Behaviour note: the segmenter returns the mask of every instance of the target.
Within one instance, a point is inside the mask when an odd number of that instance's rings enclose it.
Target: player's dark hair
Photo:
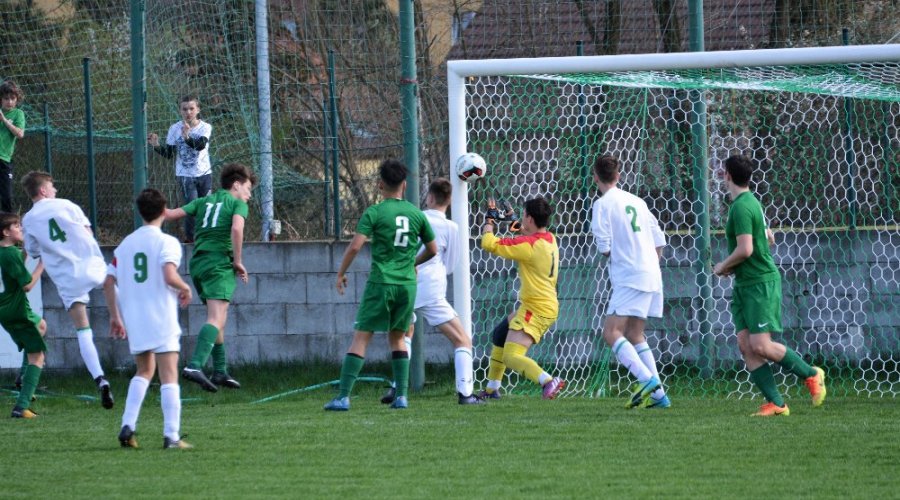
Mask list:
[[[742,155],[733,155],[725,160],[724,165],[725,169],[731,177],[732,181],[736,186],[745,187],[749,185],[750,180],[753,170],[753,165],[750,159]]]
[[[534,221],[535,225],[539,228],[548,227],[550,217],[552,214],[552,209],[549,203],[542,197],[538,197],[526,201],[524,205],[525,214],[531,217]]]
[[[596,159],[593,168],[595,174],[603,183],[611,183],[615,180],[616,175],[619,171],[619,164],[618,159],[610,155],[603,155]]]
[[[36,197],[40,194],[40,190],[43,185],[49,182],[53,182],[52,176],[48,173],[40,171],[31,171],[26,174],[23,177],[21,182],[26,193],[32,199]]]
[[[249,179],[254,187],[258,182],[258,180],[255,173],[250,168],[245,165],[237,163],[231,163],[223,166],[220,176],[221,187],[226,190],[231,188],[235,182],[243,182]]]
[[[398,188],[407,177],[407,170],[404,164],[398,160],[393,159],[389,159],[382,162],[379,168],[379,174],[380,178],[388,188]]]
[[[200,102],[197,96],[189,94],[190,95],[185,95],[180,98],[179,103],[180,104],[188,102],[195,102],[199,108]]]
[[[13,81],[7,80],[0,85],[0,98],[9,96],[11,95],[17,97],[17,104],[24,99],[24,93]]]
[[[153,221],[162,215],[167,205],[167,201],[164,195],[159,190],[152,188],[145,188],[138,196],[135,202],[142,219],[146,222]]]
[[[452,192],[452,186],[449,180],[445,178],[437,178],[429,184],[428,193],[431,194],[436,204],[442,206],[447,204],[450,200]]]
[[[0,212],[0,237],[3,237],[2,232],[10,228],[13,224],[20,222],[20,218],[17,214],[13,213],[5,212]]]

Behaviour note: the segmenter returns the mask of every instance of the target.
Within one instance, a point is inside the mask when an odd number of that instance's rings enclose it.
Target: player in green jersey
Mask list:
[[[760,202],[748,188],[754,165],[745,156],[733,155],[724,162],[724,180],[732,201],[726,224],[726,239],[730,255],[714,266],[713,272],[719,276],[735,275],[731,311],[739,347],[752,380],[767,401],[754,416],[786,416],[790,413],[776,384],[769,361],[774,362],[803,379],[812,397],[812,405],[821,406],[826,394],[823,369],[809,365],[794,351],[782,344],[772,340],[771,333],[782,333],[781,316],[781,304],[782,298],[781,277],[769,250],[769,245],[774,243],[774,237],[766,222]]]
[[[402,199],[406,186],[407,168],[397,160],[386,160],[380,164],[378,185],[384,201],[368,208],[360,219],[354,236],[345,252],[338,272],[336,286],[338,293],[343,294],[347,283],[346,272],[366,241],[371,241],[371,269],[356,317],[354,339],[342,363],[339,395],[324,406],[325,410],[345,411],[350,409],[349,395],[363,366],[366,349],[375,331],[388,331],[392,359],[393,379],[396,384],[396,396],[390,408],[408,408],[407,395],[409,368],[409,356],[404,343],[404,337],[413,313],[416,293],[416,266],[432,258],[437,252],[434,233],[424,213],[412,204]],[[423,243],[426,249],[417,256],[418,249]]]
[[[46,331],[46,322],[32,310],[26,294],[39,280],[44,266],[40,262],[33,272],[29,272],[25,266],[22,251],[18,246],[25,239],[18,215],[10,213],[0,213],[0,232],[3,236],[0,240],[0,275],[2,279],[0,291],[0,324],[9,334],[20,350],[26,354],[27,364],[22,374],[21,387],[11,415],[14,418],[33,418],[38,415],[29,408],[40,377],[45,358],[47,347],[43,337]]]
[[[195,217],[195,244],[189,267],[193,283],[198,295],[207,307],[207,322],[200,330],[193,355],[189,363],[182,371],[183,377],[201,386],[205,391],[216,392],[219,385],[231,388],[240,388],[240,383],[228,374],[224,337],[224,330],[227,318],[228,306],[236,287],[235,274],[243,283],[248,283],[248,275],[242,261],[243,230],[249,209],[247,203],[251,196],[251,189],[257,182],[257,178],[250,168],[242,164],[232,163],[224,166],[220,175],[221,188],[207,196],[193,200],[181,208],[166,211],[166,220],[175,220],[188,216]],[[203,370],[211,354],[215,373],[208,379]]]

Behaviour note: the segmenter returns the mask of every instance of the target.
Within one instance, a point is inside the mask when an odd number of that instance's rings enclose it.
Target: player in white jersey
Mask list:
[[[618,159],[606,154],[597,159],[593,167],[594,180],[602,196],[594,202],[591,226],[598,252],[609,257],[608,271],[612,289],[604,322],[603,336],[621,364],[638,380],[638,385],[626,408],[645,406],[655,408],[668,408],[671,404],[662,386],[654,357],[644,335],[644,328],[647,317],[663,317],[663,286],[659,262],[666,239],[656,219],[642,199],[616,187],[620,176]]]
[[[25,251],[33,258],[41,260],[47,273],[56,285],[59,295],[75,326],[81,355],[100,392],[102,406],[110,410],[114,404],[110,386],[105,377],[94,342],[86,307],[89,301],[89,292],[103,283],[106,271],[106,265],[99,247],[90,228],[91,224],[80,207],[68,200],[56,198],[57,190],[50,175],[44,172],[31,171],[22,178],[23,187],[33,203],[33,207],[23,216],[22,225],[25,235]]]
[[[181,330],[178,320],[178,304],[186,308],[192,297],[191,289],[177,273],[182,257],[182,249],[177,239],[161,231],[167,200],[157,189],[144,189],[135,202],[145,224],[125,238],[115,251],[104,285],[104,293],[109,310],[111,335],[118,338],[127,338],[131,354],[135,356],[137,370],[129,385],[119,440],[122,447],[139,447],[134,436],[141,407],[150,383],[158,366],[164,426],[163,448],[188,448],[193,447],[180,439],[180,425],[181,403],[178,381],[178,366]]]
[[[417,267],[417,287],[415,305],[415,315],[421,315],[429,325],[438,328],[454,346],[454,359],[456,386],[459,404],[467,405],[484,403],[474,393],[473,354],[471,338],[466,333],[455,311],[447,300],[447,276],[452,272],[459,256],[457,224],[446,217],[446,212],[451,202],[452,185],[447,178],[438,178],[431,183],[426,198],[426,207],[425,214],[434,232],[438,251],[436,256]],[[411,353],[411,341],[414,331],[414,324],[409,330],[405,338],[407,351]],[[382,403],[389,404],[395,399],[393,386],[382,399]]]

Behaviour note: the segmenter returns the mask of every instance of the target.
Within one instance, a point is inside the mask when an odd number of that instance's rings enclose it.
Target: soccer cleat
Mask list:
[[[396,395],[396,388],[392,386],[388,388],[388,389],[383,396],[380,401],[383,404],[390,404],[394,402]]]
[[[324,410],[329,411],[348,411],[350,408],[350,402],[349,397],[336,397],[324,405]]]
[[[492,400],[500,400],[502,396],[501,395],[499,390],[490,391],[482,390],[476,396],[483,401]]]
[[[35,418],[39,415],[30,409],[23,409],[19,407],[14,407],[11,414],[11,418],[16,418],[31,419]]]
[[[234,389],[241,389],[241,384],[235,379],[226,372],[214,372],[211,381],[214,385],[218,386],[222,386]]]
[[[211,382],[201,370],[185,367],[182,371],[182,377],[199,385],[204,390],[211,392],[217,392],[218,389],[216,385]]]
[[[658,409],[666,409],[671,407],[671,402],[666,394],[661,399],[657,399],[650,397],[646,402],[645,408]]]
[[[805,384],[809,391],[812,399],[812,404],[815,408],[823,404],[827,392],[825,384],[825,373],[823,369],[818,367],[812,367],[816,371],[816,375],[805,379]]]
[[[127,425],[123,425],[119,434],[118,437],[121,447],[126,448],[139,448],[138,444],[134,436],[135,434],[133,430]]]
[[[654,376],[644,384],[636,384],[635,389],[630,400],[626,405],[626,409],[634,408],[642,405],[661,384],[659,378]]]
[[[758,411],[751,416],[767,417],[774,416],[789,416],[790,412],[788,407],[786,404],[782,407],[780,407],[771,402],[766,402],[768,403],[762,405]]]
[[[100,376],[95,379],[98,389],[100,393],[101,401],[103,408],[108,409],[112,409],[114,405],[114,400],[111,392],[110,383],[102,376]]]
[[[408,409],[408,402],[406,396],[397,396],[390,406],[391,409]]]
[[[558,394],[566,385],[566,381],[558,377],[555,377],[543,385],[542,394],[542,399],[554,399]]]
[[[182,439],[177,440],[173,440],[164,436],[163,449],[190,449],[195,447]]]
[[[486,403],[482,398],[474,394],[472,394],[465,396],[458,392],[458,404],[463,405],[478,405]]]

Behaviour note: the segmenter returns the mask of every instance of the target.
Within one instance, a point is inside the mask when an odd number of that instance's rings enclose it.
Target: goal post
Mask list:
[[[730,202],[716,173],[725,157],[738,153],[750,156],[757,168],[751,185],[761,199],[769,223],[779,236],[772,253],[783,277],[783,340],[808,360],[827,368],[833,394],[900,395],[900,242],[898,192],[900,184],[900,44],[718,52],[448,61],[449,163],[467,151],[479,153],[489,163],[486,179],[469,184],[453,176],[452,219],[459,224],[463,255],[453,274],[453,302],[475,346],[477,384],[485,381],[492,327],[515,307],[518,283],[514,264],[488,255],[477,247],[487,198],[505,199],[518,211],[527,199],[539,194],[549,198],[555,211],[550,227],[560,243],[559,319],[532,354],[545,369],[570,381],[564,395],[616,395],[629,389],[631,379],[611,356],[600,335],[609,289],[605,262],[596,254],[589,228],[591,203],[598,197],[589,171],[597,154],[614,153],[623,166],[621,187],[644,198],[670,238],[662,262],[666,300],[664,318],[647,322],[647,334],[665,382],[676,395],[756,396],[737,349],[729,308],[732,280],[710,277],[703,255],[716,262],[725,256],[724,223]],[[708,166],[699,187],[691,170],[696,153],[691,146],[691,114],[705,112]],[[515,393],[537,390],[508,371],[504,386]],[[796,390],[796,377],[776,370],[779,383],[790,391]],[[699,239],[699,214],[709,218],[711,238]],[[711,283],[711,297],[700,293],[703,282]],[[706,106],[697,107],[697,92]]]

